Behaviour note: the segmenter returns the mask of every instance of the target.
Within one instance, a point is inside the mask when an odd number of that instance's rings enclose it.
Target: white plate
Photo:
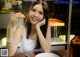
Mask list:
[[[61,57],[57,55],[58,54],[50,53],[42,53],[38,54],[34,57]]]

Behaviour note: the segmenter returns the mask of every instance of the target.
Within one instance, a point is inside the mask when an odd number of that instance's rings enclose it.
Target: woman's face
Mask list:
[[[29,13],[30,21],[33,25],[37,24],[39,22],[43,19],[44,15],[42,5],[40,4],[36,4],[38,5],[35,5]]]

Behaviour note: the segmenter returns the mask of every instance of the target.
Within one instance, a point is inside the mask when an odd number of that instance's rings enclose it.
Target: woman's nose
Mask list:
[[[36,11],[34,15],[36,17],[38,17],[38,13]]]

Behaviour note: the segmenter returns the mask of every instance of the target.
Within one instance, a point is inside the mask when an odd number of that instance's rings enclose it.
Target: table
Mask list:
[[[41,49],[36,49],[31,52],[16,52],[13,57],[28,57],[26,56],[32,57],[36,57],[34,56],[40,53],[45,52]]]
[[[24,52],[22,53],[14,53],[16,54],[12,57],[27,57],[26,54],[29,54],[30,56],[31,57],[36,57],[34,56],[38,54],[42,52],[38,52],[32,53],[34,52],[30,52],[26,53],[28,52]],[[58,55],[61,57],[67,57],[68,50],[60,50],[56,51],[52,51],[50,52]]]
[[[30,56],[31,57],[35,57],[35,54],[32,52],[25,52],[21,53],[15,53],[15,55],[11,57],[25,57]]]

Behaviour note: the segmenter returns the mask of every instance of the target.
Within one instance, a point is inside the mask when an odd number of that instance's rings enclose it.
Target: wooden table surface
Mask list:
[[[15,55],[11,57],[29,57],[27,56],[31,57],[35,57],[35,54],[32,52],[30,52],[26,53],[28,52],[25,52],[21,53],[15,53]]]

